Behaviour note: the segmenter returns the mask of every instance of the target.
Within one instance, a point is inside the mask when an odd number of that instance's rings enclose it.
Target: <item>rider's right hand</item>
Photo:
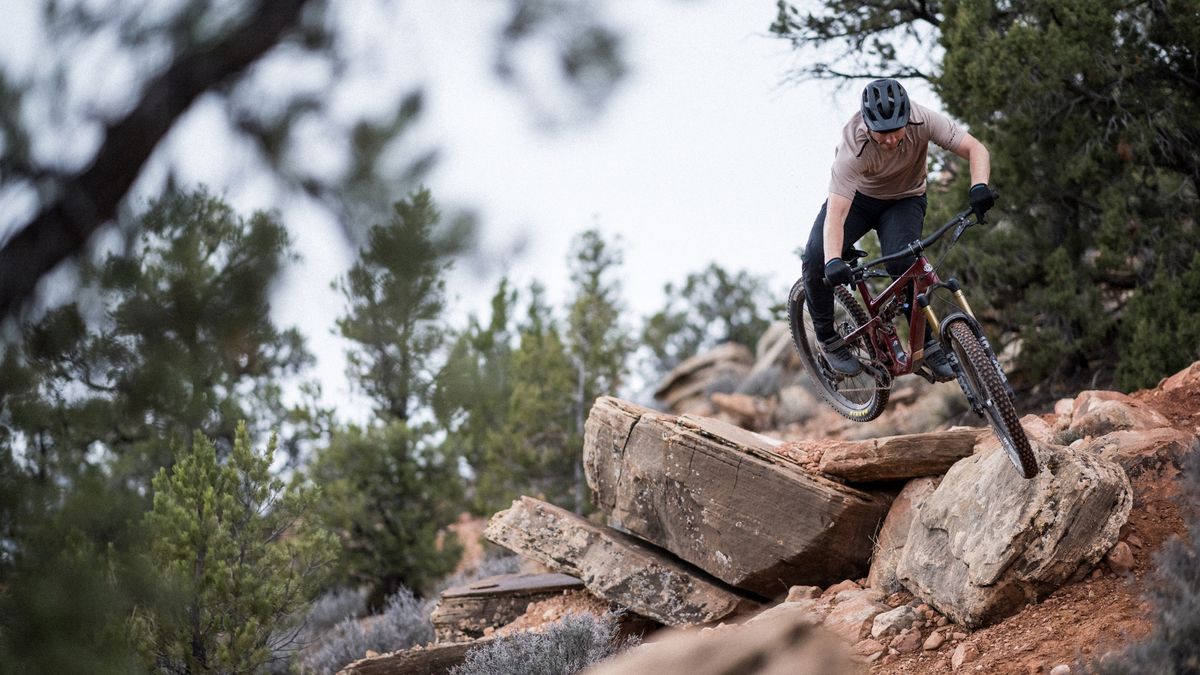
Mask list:
[[[841,258],[834,258],[825,263],[825,277],[830,284],[835,284],[842,285],[851,283],[853,279],[851,269],[847,263]]]

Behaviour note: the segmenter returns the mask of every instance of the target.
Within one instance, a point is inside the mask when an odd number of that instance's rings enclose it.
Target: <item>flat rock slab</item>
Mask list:
[[[890,495],[865,492],[811,473],[775,451],[782,443],[713,419],[669,416],[607,396],[596,401],[585,427],[584,467],[597,504],[609,517],[610,524],[665,549],[723,581],[766,598],[781,596],[793,585],[826,585],[848,577],[863,577],[868,569],[872,538],[889,505]]]
[[[675,626],[715,621],[753,604],[698,570],[689,567],[629,535],[593,523],[564,509],[523,496],[508,509],[493,516],[484,533],[489,540],[541,563],[582,580],[587,589],[596,596],[664,624]]]
[[[338,675],[443,675],[464,662],[469,649],[489,643],[493,638],[488,637],[474,642],[452,643],[422,647],[364,658],[351,663],[338,672]]]
[[[994,623],[1045,597],[1065,583],[1082,578],[1117,543],[1120,527],[1126,522],[1133,502],[1130,481],[1120,466],[1088,452],[1032,442],[1042,470],[1035,479],[1023,480],[1002,451],[977,454],[955,464],[913,519],[896,574],[905,587],[956,622],[973,628]]]
[[[853,482],[868,482],[905,479],[943,474],[957,461],[972,454],[979,437],[986,430],[960,430],[895,436],[859,441],[832,441],[827,444],[822,454],[819,466],[821,472]]]
[[[440,600],[431,617],[439,643],[469,641],[483,636],[488,627],[499,627],[509,623],[524,613],[530,603],[560,595],[565,591],[583,589],[585,584],[579,579],[565,574],[551,573],[547,574],[512,574],[489,577],[465,586],[450,588],[441,593]]]

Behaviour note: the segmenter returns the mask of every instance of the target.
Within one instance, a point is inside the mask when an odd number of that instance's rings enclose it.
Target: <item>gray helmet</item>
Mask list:
[[[861,113],[865,123],[870,130],[880,132],[892,131],[904,127],[908,121],[911,107],[907,93],[901,84],[896,79],[878,79],[868,84],[863,91],[861,109]]]

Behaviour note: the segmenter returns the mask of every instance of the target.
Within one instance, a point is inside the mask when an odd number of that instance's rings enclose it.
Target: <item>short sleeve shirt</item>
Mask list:
[[[891,200],[922,195],[926,192],[928,143],[932,141],[946,150],[954,151],[966,134],[962,127],[937,112],[913,103],[904,138],[895,151],[886,151],[870,139],[861,114],[856,113],[843,128],[842,137],[836,150],[829,191],[853,200],[856,191],[874,198]]]

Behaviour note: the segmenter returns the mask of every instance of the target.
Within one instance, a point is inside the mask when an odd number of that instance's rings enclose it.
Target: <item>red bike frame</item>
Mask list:
[[[925,239],[914,241],[902,250],[858,266],[854,266],[855,284],[870,319],[843,337],[844,342],[852,343],[867,335],[877,355],[893,378],[914,372],[915,365],[923,361],[926,321],[932,326],[934,335],[941,338],[941,326],[936,315],[928,305],[927,296],[930,291],[944,288],[953,292],[960,311],[973,320],[973,313],[956,280],[941,281],[932,265],[924,255],[923,250],[938,240],[952,228],[957,227],[955,241],[967,227],[979,221],[971,221],[972,211],[967,209]],[[867,279],[882,277],[890,278],[890,274],[870,269],[884,263],[914,254],[917,258],[902,275],[892,281],[886,289],[876,297],[872,293]],[[908,316],[909,330],[909,344],[906,352],[900,341],[892,321],[899,316],[910,284],[913,290]]]

